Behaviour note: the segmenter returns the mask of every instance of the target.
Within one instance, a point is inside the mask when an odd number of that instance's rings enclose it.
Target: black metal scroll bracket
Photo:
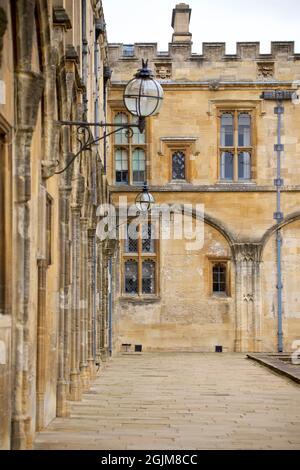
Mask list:
[[[142,133],[145,128],[145,122],[144,118],[139,118],[138,124],[123,124],[113,123],[115,124],[99,122],[101,123],[91,123],[76,121],[57,121],[57,124],[64,126],[76,127],[77,139],[80,147],[78,151],[71,159],[66,166],[62,169],[54,172],[55,175],[61,174],[67,170],[73,163],[77,157],[87,150],[92,150],[92,146],[104,139],[120,131],[125,130],[128,137],[131,138],[133,135],[133,129],[138,129]],[[94,137],[90,127],[94,127],[107,128],[112,127],[115,129],[107,133],[106,132],[100,137]]]

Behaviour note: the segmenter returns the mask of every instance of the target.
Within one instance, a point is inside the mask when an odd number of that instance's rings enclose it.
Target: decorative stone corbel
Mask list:
[[[68,15],[67,14],[66,10],[61,6],[54,6],[53,9],[53,26],[59,26],[63,27],[67,30],[72,28],[72,25]]]
[[[30,71],[21,71],[17,73],[17,86],[18,108],[18,126],[22,128],[33,129],[35,126],[40,102],[44,88],[44,77],[40,74]]]
[[[220,81],[216,80],[211,80],[209,84],[209,90],[212,91],[218,91],[220,87]]]
[[[43,160],[41,163],[42,178],[45,179],[47,179],[53,176],[57,170],[57,162],[52,162]]]

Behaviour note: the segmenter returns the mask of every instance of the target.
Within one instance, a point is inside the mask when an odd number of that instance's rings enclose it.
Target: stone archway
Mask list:
[[[234,241],[233,235],[215,219],[206,214],[203,219],[204,223],[204,247],[191,248],[187,239],[172,239],[164,240],[162,236],[159,241],[159,289],[156,297],[143,300],[131,298],[121,297],[117,309],[119,344],[141,344],[145,350],[215,351],[216,346],[222,345],[224,351],[234,351],[236,338],[235,285],[235,263],[233,247]],[[213,291],[213,265],[220,262],[226,268],[226,291],[219,292]],[[194,225],[197,214],[192,213],[185,216],[192,219]],[[119,279],[116,284],[121,285],[123,280]]]
[[[290,352],[294,340],[300,339],[300,307],[299,284],[298,277],[300,261],[300,213],[296,212],[287,216],[280,225],[282,237],[282,269],[283,289],[282,293],[283,303],[283,328],[284,350]],[[266,233],[263,238],[262,263],[262,338],[263,350],[272,352],[277,351],[277,260],[276,234],[277,225],[273,225]]]

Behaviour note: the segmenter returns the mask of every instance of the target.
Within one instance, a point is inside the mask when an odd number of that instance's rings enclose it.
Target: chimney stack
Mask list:
[[[191,43],[192,35],[189,31],[189,26],[191,14],[191,10],[188,4],[183,3],[179,3],[173,10],[172,19],[172,25],[174,32],[172,38],[172,42],[187,42]]]

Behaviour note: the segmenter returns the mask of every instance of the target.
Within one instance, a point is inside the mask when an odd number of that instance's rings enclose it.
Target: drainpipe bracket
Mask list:
[[[280,187],[284,186],[284,180],[281,178],[276,178],[278,179],[274,179],[274,184],[276,187]]]
[[[284,113],[284,107],[282,106],[276,106],[274,109],[274,114],[281,115],[285,114]]]
[[[277,152],[283,152],[284,150],[284,144],[275,144],[274,146],[274,150]]]
[[[281,222],[282,221],[284,217],[283,212],[275,212],[273,217],[277,222]]]

